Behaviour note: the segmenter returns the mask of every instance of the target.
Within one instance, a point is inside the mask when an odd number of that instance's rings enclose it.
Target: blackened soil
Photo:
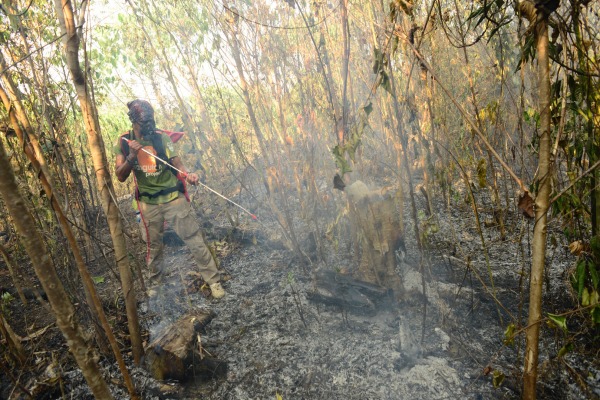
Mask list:
[[[357,265],[343,234],[336,243],[323,236],[321,256],[310,260],[296,255],[284,244],[276,224],[267,219],[256,222],[242,216],[235,230],[221,214],[202,217],[208,238],[229,278],[224,285],[227,295],[219,301],[211,299],[185,246],[169,233],[166,251],[171,273],[156,297],[149,299],[140,293],[140,317],[147,342],[191,307],[213,310],[217,315],[200,338],[204,354],[227,365],[226,372],[213,375],[190,372],[187,382],[157,382],[143,369],[131,365],[124,308],[119,296],[117,274],[95,265],[99,290],[142,399],[445,399],[511,399],[520,397],[520,378],[523,362],[524,337],[519,328],[525,326],[528,304],[527,293],[532,225],[515,213],[508,216],[506,237],[502,240],[497,226],[483,226],[483,244],[469,208],[457,206],[450,211],[440,206],[425,238],[426,248],[422,255],[415,246],[410,220],[406,217],[406,254],[398,259],[398,271],[404,282],[405,293],[401,301],[379,302],[375,312],[366,314],[347,307],[310,300],[317,287],[315,270],[350,271]],[[35,399],[91,398],[88,388],[74,364],[44,302],[32,301],[25,307],[16,299],[3,301],[3,314],[22,338],[29,357],[24,368],[2,366],[0,398],[25,398],[28,390]],[[570,334],[544,325],[541,333],[539,397],[546,399],[586,399],[600,396],[597,332],[592,330],[583,315],[573,315],[569,320]],[[550,248],[544,311],[557,313],[574,307],[568,281],[568,272],[574,260],[559,240]],[[100,362],[116,398],[129,398],[113,359],[103,355]],[[145,249],[139,239],[132,244],[132,259],[141,261]],[[310,249],[309,230],[299,223],[297,235]],[[558,350],[569,341],[574,349],[564,357],[557,357]],[[513,323],[518,334],[509,342],[505,333]],[[82,304],[82,298],[74,288],[74,300]],[[92,332],[91,322],[85,322],[86,331]],[[131,235],[136,236],[136,226],[131,227]],[[561,236],[551,228],[549,235]],[[9,279],[2,271],[2,283]]]

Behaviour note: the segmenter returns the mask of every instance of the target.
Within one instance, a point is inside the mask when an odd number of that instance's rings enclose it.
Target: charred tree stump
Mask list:
[[[402,296],[403,289],[401,280],[396,271],[396,251],[404,251],[404,237],[402,215],[402,196],[398,193],[369,190],[367,186],[361,181],[357,181],[345,188],[348,197],[350,220],[353,233],[353,239],[357,255],[360,255],[359,267],[355,274],[356,278],[368,282],[393,290],[398,299]]]
[[[212,311],[195,310],[187,313],[161,332],[156,339],[149,344],[146,350],[145,364],[148,371],[158,380],[174,379],[180,381],[184,381],[195,375],[208,375],[212,376],[225,374],[227,368],[226,363],[203,354],[198,344],[201,331],[211,322],[215,315]]]
[[[331,306],[336,306],[343,310],[354,314],[370,316],[376,315],[378,306],[387,302],[392,298],[393,291],[384,287],[355,279],[352,276],[346,275],[329,270],[321,270],[316,272],[314,278],[316,283],[316,287],[314,291],[308,293],[307,296],[310,300],[322,303]]]

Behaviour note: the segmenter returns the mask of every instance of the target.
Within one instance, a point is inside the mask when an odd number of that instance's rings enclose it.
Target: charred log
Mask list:
[[[370,316],[374,316],[377,312],[378,306],[389,302],[393,297],[393,291],[387,288],[362,281],[356,279],[351,276],[342,274],[329,270],[322,270],[316,272],[314,276],[316,287],[314,291],[308,293],[309,300],[322,303],[329,306],[336,306],[343,310],[354,314]]]
[[[203,353],[199,345],[200,334],[216,315],[212,311],[197,310],[188,312],[161,332],[155,340],[149,344],[146,350],[145,365],[147,370],[158,380],[174,379],[180,381],[184,381],[198,375],[219,376],[225,373],[227,369],[226,363]]]

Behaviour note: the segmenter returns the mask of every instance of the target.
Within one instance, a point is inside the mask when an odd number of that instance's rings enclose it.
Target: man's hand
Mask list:
[[[187,182],[191,184],[192,185],[197,185],[199,181],[199,176],[195,173],[188,173],[186,177]]]
[[[144,146],[135,140],[131,140],[128,142],[129,146],[130,154],[132,154],[136,157],[139,152],[143,147]]]

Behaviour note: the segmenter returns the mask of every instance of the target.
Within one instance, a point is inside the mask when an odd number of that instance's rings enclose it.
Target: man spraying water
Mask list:
[[[175,154],[171,137],[156,128],[153,109],[149,102],[138,99],[127,103],[129,119],[132,123],[132,130],[122,135],[115,146],[116,158],[116,174],[119,182],[125,182],[133,171],[136,184],[136,198],[147,240],[147,251],[146,262],[151,272],[151,285],[159,285],[162,274],[166,272],[162,263],[164,222],[167,221],[180,238],[186,243],[199,267],[202,278],[207,282],[215,299],[221,298],[226,294],[221,284],[221,277],[214,260],[204,241],[199,225],[196,220],[187,196],[186,183],[196,185],[200,182],[196,173],[188,173],[180,157]]]

